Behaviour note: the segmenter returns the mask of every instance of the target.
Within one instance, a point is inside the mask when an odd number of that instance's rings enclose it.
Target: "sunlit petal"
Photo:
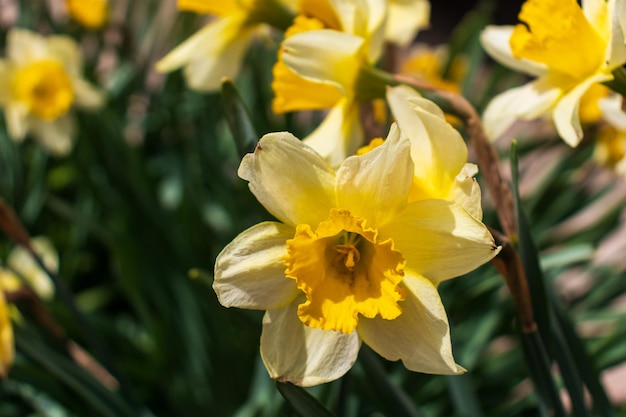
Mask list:
[[[406,268],[429,278],[435,283],[467,273],[493,258],[499,250],[485,225],[471,215],[457,203],[441,200],[425,200],[412,203],[391,223],[379,228],[380,239],[393,237],[395,246],[407,260]]]
[[[412,182],[413,164],[410,154],[410,143],[395,126],[391,127],[388,138],[383,145],[361,156],[354,156],[345,160],[337,172],[337,199],[339,207],[349,209],[354,215],[367,219],[370,224],[378,227],[394,218],[398,212],[405,207]]]
[[[280,309],[267,311],[263,320],[263,329],[261,337],[261,355],[264,363],[271,377],[282,382],[289,382],[302,386],[311,386],[334,380],[344,375],[352,366],[356,360],[360,344],[360,340],[356,331],[349,334],[339,332],[323,330],[306,326],[299,320],[297,313],[298,304],[303,301],[302,297],[286,307]]]
[[[276,308],[284,306],[291,302],[299,292],[294,281],[285,277],[285,265],[282,258],[287,254],[285,242],[296,234],[293,228],[277,222],[263,222],[252,227],[243,232],[224,248],[216,259],[214,280],[213,287],[221,304],[227,307],[234,307],[263,310]]]
[[[363,319],[359,324],[358,331],[364,342],[383,357],[392,361],[401,360],[407,369],[418,372],[437,374],[457,374],[464,373],[465,369],[456,364],[453,357],[447,316],[436,288],[430,281],[418,275],[406,275],[403,282],[406,289],[406,299],[401,304],[403,312],[399,317],[393,320],[385,320],[379,317],[372,319]]]
[[[287,132],[266,134],[259,142],[254,152],[245,156],[240,165],[238,173],[241,178],[250,182],[249,186],[252,192],[268,211],[281,221],[294,227],[299,224],[317,225],[321,219],[326,219],[331,208],[335,206],[335,175],[331,167],[312,149]]]

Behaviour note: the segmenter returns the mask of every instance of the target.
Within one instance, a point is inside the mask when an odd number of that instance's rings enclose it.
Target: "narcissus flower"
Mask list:
[[[75,122],[70,110],[74,107],[92,109],[100,107],[103,103],[103,94],[82,78],[82,55],[77,44],[71,38],[64,36],[51,36],[47,38],[33,32],[21,29],[12,29],[7,36],[7,59],[0,59],[0,107],[4,108],[5,117],[9,135],[16,141],[22,141],[29,132],[50,154],[63,155],[70,151],[75,128]]]
[[[109,6],[107,0],[66,0],[66,6],[68,13],[72,19],[84,26],[91,29],[98,29],[104,26],[107,22],[109,14]]]
[[[178,10],[196,12],[194,13],[215,15],[216,18],[178,46],[156,64],[157,72],[170,72],[183,67],[185,79],[191,89],[205,92],[218,91],[223,77],[233,78],[238,74],[245,52],[255,36],[267,29],[271,25],[284,29],[289,25],[293,17],[293,10],[298,2],[294,0],[227,0],[221,1],[199,0],[178,0]]]
[[[526,85],[509,90],[495,97],[488,106],[484,114],[485,129],[490,137],[497,138],[517,119],[532,119],[544,116],[551,116],[559,135],[571,146],[577,146],[583,136],[579,113],[579,104],[582,96],[593,86],[613,79],[612,71],[626,63],[626,46],[624,36],[626,17],[626,0],[591,0],[582,2],[582,9],[575,0],[526,0],[518,17],[522,23],[514,27],[488,27],[480,37],[485,49],[491,56],[505,65],[538,78]]]
[[[363,135],[359,114],[359,106],[361,102],[384,97],[384,82],[371,76],[371,72],[382,51],[387,5],[384,0],[345,0],[337,2],[328,2],[327,7],[313,10],[307,14],[298,17],[287,32],[277,63],[274,68],[274,79],[272,85],[275,95],[273,110],[278,113],[300,110],[330,109],[329,113],[319,127],[303,140],[325,157],[335,167],[348,156],[353,155],[358,148],[363,145]]]
[[[491,259],[499,251],[485,226],[456,202],[442,199],[409,200],[416,164],[411,157],[411,142],[394,124],[384,144],[362,155],[346,158],[336,171],[315,151],[287,132],[264,135],[254,153],[244,156],[238,175],[248,181],[251,190],[268,211],[279,220],[260,223],[241,233],[221,252],[216,261],[214,288],[223,306],[265,310],[261,340],[261,356],[272,378],[305,386],[315,385],[339,378],[353,366],[362,341],[388,360],[401,360],[408,369],[425,373],[456,374],[464,372],[452,356],[448,320],[436,287],[440,282],[468,272]]]

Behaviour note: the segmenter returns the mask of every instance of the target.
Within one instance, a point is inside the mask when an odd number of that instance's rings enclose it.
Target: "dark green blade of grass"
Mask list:
[[[382,399],[388,408],[391,416],[399,417],[422,417],[421,413],[415,406],[409,396],[403,390],[392,383],[388,377],[376,354],[368,346],[362,346],[359,355],[359,360],[368,377],[368,379],[373,385],[377,393],[379,393]]]
[[[335,417],[335,414],[329,410],[319,401],[301,387],[288,383],[277,382],[276,383],[277,389],[296,413],[299,417]]]
[[[222,81],[221,93],[222,101],[224,108],[226,120],[235,140],[236,145],[239,155],[242,156],[253,151],[259,138],[251,118],[250,113],[234,83],[227,78]]]

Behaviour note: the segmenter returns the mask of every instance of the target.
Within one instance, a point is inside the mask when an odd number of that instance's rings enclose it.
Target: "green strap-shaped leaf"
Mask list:
[[[135,417],[140,414],[134,410],[115,392],[108,389],[83,369],[67,358],[52,350],[20,327],[15,327],[15,339],[17,350],[32,360],[52,375],[59,381],[64,384],[88,404],[95,415],[106,417]]]
[[[519,190],[518,150],[516,141],[512,142],[511,150],[512,189],[514,202],[514,208],[517,221],[518,239],[518,248],[520,256],[526,275],[530,292],[535,321],[539,329],[543,343],[550,358],[552,348],[551,333],[550,312],[543,273],[540,266],[538,254],[531,235],[529,224],[521,206]]]
[[[376,391],[381,397],[389,409],[391,415],[398,417],[422,417],[422,415],[416,407],[408,395],[400,388],[390,381],[384,369],[375,353],[368,346],[362,346],[359,356],[359,360],[368,376],[368,380],[372,383]]]
[[[221,92],[222,102],[224,107],[226,119],[229,127],[233,135],[239,155],[242,156],[253,151],[259,138],[259,136],[252,122],[250,113],[234,83],[229,79],[222,80]]]
[[[511,147],[512,187],[518,234],[520,255],[528,282],[535,320],[539,330],[531,333],[521,333],[524,355],[529,367],[530,375],[533,381],[540,400],[540,410],[544,416],[548,413],[557,417],[567,416],[562,403],[551,372],[551,360],[545,345],[551,341],[550,307],[548,303],[544,281],[536,249],[529,231],[528,223],[521,208],[519,192],[519,178],[517,144],[514,140]]]
[[[301,387],[288,383],[276,382],[277,389],[294,410],[299,417],[335,417],[335,415],[329,410],[318,400]]]

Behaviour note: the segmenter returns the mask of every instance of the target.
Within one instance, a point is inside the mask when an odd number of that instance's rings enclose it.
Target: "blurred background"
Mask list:
[[[270,217],[235,173],[241,159],[225,117],[221,95],[195,93],[186,87],[180,71],[165,75],[154,72],[154,63],[204,24],[208,18],[177,10],[174,0],[111,0],[109,23],[99,30],[87,29],[69,19],[60,0],[0,0],[0,45],[5,45],[7,30],[17,25],[43,34],[64,33],[78,41],[85,54],[85,77],[106,90],[107,104],[100,112],[78,112],[78,134],[71,155],[54,159],[30,139],[18,145],[7,136],[4,121],[0,118],[0,196],[15,212],[30,235],[47,237],[58,255],[58,278],[64,288],[39,304],[22,297],[11,299],[17,356],[7,378],[0,382],[0,416],[290,416],[294,414],[266,373],[258,354],[262,312],[222,308],[211,288],[215,255],[241,231]],[[626,416],[626,333],[626,280],[624,208],[626,189],[623,179],[594,161],[591,140],[576,149],[565,147],[548,125],[528,122],[516,125],[520,157],[520,192],[529,230],[537,247],[546,287],[541,291],[557,312],[550,319],[568,323],[579,334],[560,335],[576,343],[576,354],[604,384],[608,396],[600,415]],[[366,350],[355,367],[343,379],[307,390],[339,416],[539,416],[537,400],[520,345],[514,307],[501,277],[490,264],[466,276],[441,284],[440,291],[450,319],[455,358],[469,373],[455,377],[415,374]],[[477,39],[486,24],[514,24],[522,1],[458,1],[432,1],[431,27],[418,35],[415,44],[446,45],[450,54],[463,58],[465,71],[459,82],[462,93],[481,110],[494,93],[522,83],[526,78],[488,60]],[[287,129],[302,138],[320,119],[319,113],[272,115],[271,73],[281,35],[275,32],[254,42],[236,84],[258,135]],[[5,265],[16,244],[3,234],[0,239],[0,258]],[[485,224],[500,228],[484,186]],[[510,179],[509,143],[498,143],[504,173]],[[397,398],[406,398],[413,406],[405,408]],[[572,403],[563,390],[566,408]]]

